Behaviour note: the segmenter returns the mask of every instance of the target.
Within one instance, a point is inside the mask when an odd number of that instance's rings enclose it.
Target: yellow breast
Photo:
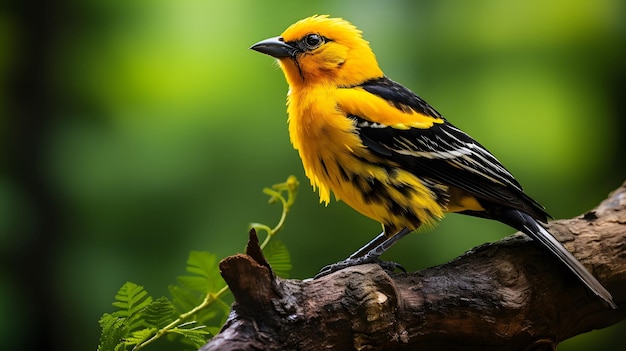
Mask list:
[[[299,152],[305,172],[313,187],[319,191],[320,202],[329,203],[331,191],[340,199],[359,212],[389,227],[414,229],[423,223],[431,224],[443,216],[443,208],[437,203],[435,194],[414,175],[397,167],[393,162],[372,154],[362,143],[355,129],[354,123],[338,106],[333,89],[329,87],[316,87],[309,90],[291,91],[288,98],[289,126],[290,137],[293,145]]]

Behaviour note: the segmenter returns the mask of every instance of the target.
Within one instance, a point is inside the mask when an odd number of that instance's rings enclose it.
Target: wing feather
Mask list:
[[[547,215],[542,206],[524,193],[522,188],[514,177],[489,151],[467,134],[454,126],[446,120],[431,106],[408,89],[386,77],[368,81],[357,87],[385,100],[397,113],[409,118],[418,116],[420,123],[411,125],[410,120],[406,118],[399,119],[403,127],[394,126],[391,117],[380,117],[380,110],[360,108],[355,111],[345,110],[349,118],[354,120],[356,130],[365,146],[381,157],[394,162],[404,169],[408,170],[420,177],[425,177],[445,185],[452,185],[465,191],[488,203],[519,209],[530,214],[540,220],[545,221]],[[433,122],[424,128],[426,117]],[[392,112],[384,111],[388,115]]]

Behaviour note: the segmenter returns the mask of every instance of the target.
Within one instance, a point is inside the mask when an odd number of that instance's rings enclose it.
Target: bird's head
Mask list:
[[[316,15],[299,21],[290,26],[278,37],[270,38],[254,44],[251,49],[274,57],[278,60],[290,86],[294,88],[319,84],[329,84],[335,86],[349,86],[361,83],[369,79],[382,77],[383,74],[369,45],[361,36],[362,32],[349,22],[339,18],[330,18],[326,15],[320,16]]]

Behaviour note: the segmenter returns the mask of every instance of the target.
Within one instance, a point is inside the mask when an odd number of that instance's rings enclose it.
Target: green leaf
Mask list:
[[[292,268],[292,266],[289,253],[285,245],[280,241],[275,239],[270,242],[264,250],[264,254],[266,258],[272,269],[276,275],[283,278],[287,278]]]
[[[216,285],[225,284],[219,275],[216,256],[207,252],[195,251],[191,251],[188,257],[186,271],[194,275],[186,275],[177,277],[178,285],[169,286],[169,290],[173,298],[173,304],[180,312],[190,310],[201,303],[206,295],[210,292],[214,292]]]
[[[135,331],[131,333],[131,335],[125,338],[123,344],[126,346],[133,346],[138,345],[142,343],[152,337],[157,331],[157,329],[150,327],[151,328],[146,328]]]
[[[195,348],[199,348],[204,345],[207,341],[210,334],[203,325],[197,325],[197,321],[193,321],[184,323],[170,330],[170,332],[179,334],[190,341]]]
[[[152,297],[150,297],[143,287],[131,282],[126,282],[118,291],[115,297],[116,301],[112,305],[121,309],[115,313],[118,316],[127,318],[133,315],[152,302]]]
[[[199,293],[194,291],[190,291],[178,285],[170,285],[168,289],[172,297],[172,302],[179,312],[183,312],[188,311],[192,309],[201,303],[204,297],[203,295]]]
[[[216,324],[222,325],[230,311],[230,305],[225,303],[221,298],[215,300],[197,313],[192,317],[202,323],[211,325]],[[176,307],[178,311],[188,311],[199,305],[203,302],[205,295],[200,296],[199,294],[184,289],[179,286],[172,285],[169,288],[171,294],[173,298],[173,303]]]
[[[172,304],[168,299],[164,297],[160,297],[154,301],[143,310],[142,315],[144,319],[149,326],[154,327],[160,329],[166,326],[176,319],[177,315],[176,310]]]
[[[102,330],[97,351],[126,351],[130,347],[141,348],[164,336],[171,341],[179,340],[184,344],[191,344],[196,350],[204,345],[209,337],[218,333],[222,324],[227,320],[231,306],[225,301],[232,301],[232,297],[225,294],[228,290],[219,273],[218,260],[216,256],[207,252],[193,251],[189,254],[186,270],[188,274],[177,278],[179,284],[168,287],[172,297],[171,301],[164,297],[155,300],[139,285],[129,282],[125,283],[118,291],[113,304],[118,310],[110,314],[104,314],[99,321]],[[292,267],[289,254],[286,248],[281,242],[271,239],[282,226],[295,197],[298,181],[291,175],[286,182],[274,185],[271,189],[267,188],[263,191],[271,196],[270,203],[280,201],[283,206],[283,212],[280,220],[274,229],[262,224],[254,224],[269,233],[262,245],[265,256],[278,276],[287,277]],[[173,322],[179,320],[185,322],[172,328]],[[284,197],[285,191],[289,197]]]
[[[113,313],[113,316],[125,318],[125,323],[131,331],[143,325],[141,318],[140,311],[150,304],[153,300],[144,289],[143,287],[131,282],[126,282],[119,290],[115,297],[116,301],[112,305],[121,309]]]
[[[183,287],[205,294],[209,292],[214,292],[226,284],[225,283],[219,274],[219,269],[216,256],[210,253],[202,251],[191,251],[187,263],[186,271],[195,275],[178,277],[178,279]]]
[[[199,276],[179,276],[177,279],[181,286],[192,291],[205,293],[209,291],[212,284],[207,278]]]
[[[217,260],[216,256],[208,252],[202,251],[191,251],[187,261],[187,271],[198,275],[203,276],[208,279],[208,278],[212,277],[213,273],[217,266]]]
[[[187,271],[193,275],[178,276],[178,284],[170,286],[169,290],[172,296],[172,302],[178,311],[182,313],[193,309],[202,303],[208,294],[215,294],[226,284],[219,274],[218,261],[216,256],[207,252],[195,251],[191,251],[187,263]],[[225,314],[222,301],[220,305],[215,303],[219,301],[214,301],[209,303],[206,307],[194,314],[193,318],[204,323],[208,322],[215,319],[223,320]]]
[[[102,330],[100,337],[99,344],[97,348],[98,351],[114,351],[118,349],[118,346],[121,340],[125,337],[128,330],[124,324],[124,318],[118,317],[108,313],[102,315],[99,321],[100,326]]]

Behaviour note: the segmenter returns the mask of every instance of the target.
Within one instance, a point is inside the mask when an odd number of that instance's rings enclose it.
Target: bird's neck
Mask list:
[[[293,62],[280,62],[291,90],[296,91],[315,89],[321,86],[332,87],[350,87],[358,85],[366,81],[377,78],[382,78],[384,74],[378,65],[374,57],[367,59],[354,59],[348,60],[340,67],[332,71],[317,70],[319,71],[304,70]]]

